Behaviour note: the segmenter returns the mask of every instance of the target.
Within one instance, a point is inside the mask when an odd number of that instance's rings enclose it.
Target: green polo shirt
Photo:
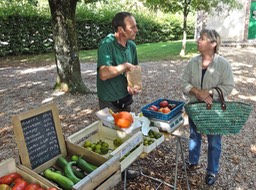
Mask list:
[[[125,73],[123,73],[114,78],[108,79],[104,81],[99,78],[99,74],[98,69],[99,67],[104,65],[109,66],[116,66],[128,62],[135,65],[138,65],[136,46],[134,42],[130,40],[127,43],[126,47],[124,47],[118,43],[116,39],[113,34],[109,34],[100,42],[97,54],[98,58],[97,63],[97,94],[100,99],[106,101],[115,101],[120,99],[124,97],[128,94],[127,87],[127,79]]]

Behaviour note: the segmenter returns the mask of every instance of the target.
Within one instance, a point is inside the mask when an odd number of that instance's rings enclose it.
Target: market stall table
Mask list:
[[[170,135],[174,136],[176,141],[176,146],[175,165],[175,175],[174,184],[172,185],[160,179],[144,174],[140,166],[139,160],[136,161],[137,166],[141,175],[150,179],[156,181],[160,183],[158,187],[155,189],[157,189],[163,184],[168,186],[176,190],[177,186],[178,167],[179,161],[179,156],[181,156],[183,168],[184,168],[184,172],[186,180],[187,188],[189,190],[190,188],[187,174],[186,165],[183,147],[182,142],[184,141],[188,141],[188,138],[178,133],[177,134],[177,130],[184,126],[184,120],[182,114],[183,113],[179,113],[172,121],[173,122],[166,122],[158,120],[151,120],[154,124],[156,126],[163,130],[166,129],[165,131],[160,131],[165,135],[163,136],[168,137]],[[126,189],[126,171],[125,169],[124,182],[124,189]],[[169,126],[169,128],[166,127]]]

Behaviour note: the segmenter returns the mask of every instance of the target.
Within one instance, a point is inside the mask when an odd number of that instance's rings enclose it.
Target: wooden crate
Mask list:
[[[103,126],[102,122],[100,121],[96,121],[90,125],[67,138],[70,142],[75,144],[83,148],[89,154],[98,154],[94,152],[87,149],[83,147],[84,141],[89,140],[93,142],[96,142],[101,139],[102,140],[108,143],[110,147],[110,149],[114,149],[113,140],[117,138],[118,137],[122,139],[123,143],[113,151],[105,155],[99,155],[106,158],[110,158],[116,155],[121,159],[129,152],[138,145],[142,143],[143,137],[142,133],[143,132],[139,131],[134,134],[127,134],[123,131],[116,130],[108,127]],[[128,157],[124,159],[121,163],[121,171],[122,171],[132,163],[139,155],[142,151],[139,147],[138,150],[133,153],[136,157],[133,157],[132,159]]]
[[[13,117],[14,131],[17,142],[22,165],[24,165],[23,169],[28,173],[34,176],[39,180],[50,183],[53,187],[59,188],[58,186],[40,175],[44,170],[54,165],[59,156],[62,156],[68,159],[73,155],[82,155],[85,160],[99,167],[84,178],[78,183],[73,186],[73,189],[77,190],[84,189],[92,189],[99,188],[102,183],[107,183],[114,185],[111,181],[113,175],[119,175],[121,167],[118,155],[117,157],[105,158],[96,154],[90,154],[81,147],[64,140],[64,138],[61,127],[57,108],[55,104],[48,104]],[[35,151],[41,157],[34,156]],[[33,133],[29,132],[33,130]],[[38,152],[37,148],[40,148]]]
[[[46,188],[52,187],[51,183],[46,182],[42,180],[38,180],[38,179],[33,176],[35,175],[31,175],[23,170],[21,165],[16,165],[15,159],[11,158],[7,159],[0,163],[0,177],[2,177],[8,174],[16,172],[17,173],[21,175],[23,179],[27,181],[29,183],[35,183],[40,185],[41,187]]]
[[[164,138],[165,138],[163,134],[161,137],[157,139],[148,137],[149,136],[145,136],[144,138],[146,137],[150,139],[153,139],[154,141],[153,143],[147,146],[143,146],[143,152],[148,153],[149,153],[153,150],[157,148],[157,146],[159,146],[163,141],[164,143]],[[157,131],[154,127],[150,127],[153,128],[158,132],[159,132],[158,128]]]

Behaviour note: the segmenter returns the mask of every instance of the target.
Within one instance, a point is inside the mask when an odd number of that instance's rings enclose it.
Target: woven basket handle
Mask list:
[[[219,96],[219,98],[221,102],[221,108],[222,110],[226,110],[226,106],[223,94],[222,90],[218,87],[214,87],[214,90],[215,88]],[[209,104],[207,104],[207,109],[211,109],[211,105]]]

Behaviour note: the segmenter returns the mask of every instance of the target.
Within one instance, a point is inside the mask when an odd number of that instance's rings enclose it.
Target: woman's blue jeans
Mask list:
[[[207,173],[216,174],[218,173],[219,169],[219,162],[221,154],[221,135],[207,135],[208,143],[208,160]],[[189,149],[189,162],[192,164],[198,164],[201,150],[202,136],[200,133],[197,133],[196,127],[195,125],[189,117],[190,132]]]

